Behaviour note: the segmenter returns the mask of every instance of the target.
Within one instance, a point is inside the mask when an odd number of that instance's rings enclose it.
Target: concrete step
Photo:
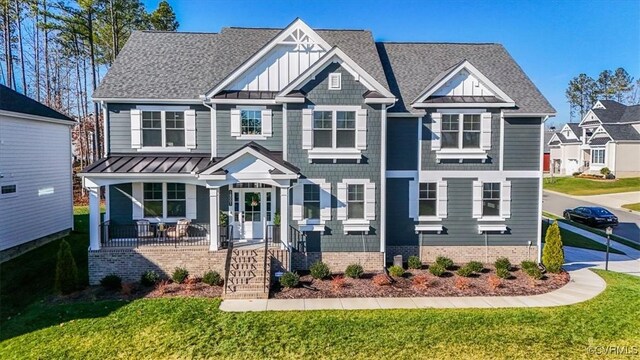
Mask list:
[[[232,292],[261,292],[268,291],[268,288],[261,283],[259,284],[228,284],[226,285],[227,293]]]
[[[228,293],[223,296],[224,299],[268,299],[269,293],[267,292],[236,292],[234,293]]]

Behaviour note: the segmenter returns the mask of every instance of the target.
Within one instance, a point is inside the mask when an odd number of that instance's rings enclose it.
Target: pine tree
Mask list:
[[[572,116],[577,109],[580,112],[580,120],[597,101],[598,91],[596,81],[587,75],[583,73],[576,77],[575,77],[569,82],[568,87],[565,93],[571,109],[571,114]]]
[[[57,255],[57,263],[55,277],[55,290],[63,294],[68,294],[76,290],[77,290],[79,281],[78,274],[78,269],[72,254],[70,246],[66,240],[62,240]]]
[[[613,75],[612,79],[613,97],[619,102],[623,103],[628,98],[630,97],[627,95],[633,91],[634,87],[633,77],[630,76],[624,68],[618,68]]]
[[[163,0],[159,4],[157,9],[152,12],[149,16],[149,20],[151,25],[154,30],[167,31],[175,31],[179,28],[179,24],[176,20],[176,16],[172,9],[170,5],[167,1]]]
[[[548,227],[545,238],[545,243],[542,254],[542,261],[549,272],[554,273],[560,272],[564,261],[564,257],[562,245],[562,241],[559,227],[556,220],[552,225]]]

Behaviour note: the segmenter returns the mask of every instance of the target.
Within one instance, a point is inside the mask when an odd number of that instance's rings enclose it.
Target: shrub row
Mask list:
[[[101,279],[100,284],[106,289],[114,291],[120,290],[123,287],[122,280],[118,275],[110,274]],[[163,281],[162,277],[154,270],[148,270],[141,275],[140,284],[146,286],[153,286]],[[212,286],[220,286],[223,282],[221,275],[215,271],[208,271],[203,275],[202,282]],[[176,268],[172,274],[171,278],[174,282],[179,284],[187,282],[189,279],[189,272],[183,268]]]

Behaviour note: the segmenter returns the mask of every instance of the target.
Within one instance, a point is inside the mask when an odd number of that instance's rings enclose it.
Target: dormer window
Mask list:
[[[331,90],[341,90],[341,73],[331,73],[329,74],[328,83],[328,89]]]

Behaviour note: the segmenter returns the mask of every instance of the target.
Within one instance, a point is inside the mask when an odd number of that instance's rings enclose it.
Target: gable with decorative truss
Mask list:
[[[301,20],[297,19],[281,32],[264,47],[213,89],[207,96],[212,96],[224,90],[237,91],[269,91],[276,92],[282,90],[285,86],[298,77],[330,50],[330,45],[313,30]]]

